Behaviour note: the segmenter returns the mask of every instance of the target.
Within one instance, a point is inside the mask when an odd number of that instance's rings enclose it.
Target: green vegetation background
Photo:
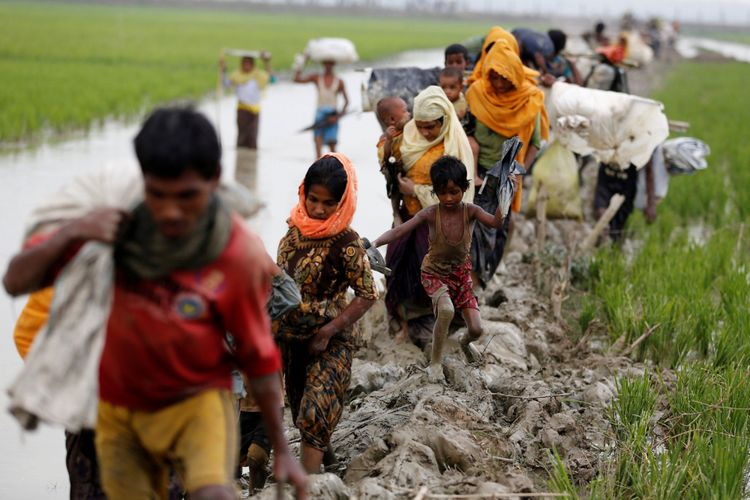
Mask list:
[[[71,126],[85,127],[98,118],[134,114],[154,104],[179,98],[202,97],[216,85],[218,56],[222,47],[271,50],[275,69],[288,70],[294,53],[301,52],[308,40],[317,37],[346,37],[355,43],[362,60],[371,60],[408,49],[441,47],[487,31],[489,23],[318,15],[307,13],[256,13],[249,10],[226,11],[136,6],[112,6],[35,2],[1,2],[0,7],[0,73],[4,81],[0,88],[0,142],[26,137],[47,127],[58,130]]]
[[[708,170],[690,176],[672,177],[668,196],[658,208],[658,221],[649,227],[638,212],[630,222],[631,250],[602,250],[593,263],[593,285],[581,311],[582,329],[594,317],[605,320],[612,343],[622,336],[626,347],[651,328],[654,333],[639,346],[636,356],[648,364],[643,377],[618,381],[618,397],[611,409],[615,444],[599,477],[585,488],[585,498],[746,498],[750,431],[750,167],[750,143],[743,135],[750,112],[746,83],[750,77],[750,63],[680,63],[654,97],[664,102],[669,117],[690,122],[689,135],[704,139],[711,147]],[[552,474],[554,488],[574,495],[578,493],[558,460]]]

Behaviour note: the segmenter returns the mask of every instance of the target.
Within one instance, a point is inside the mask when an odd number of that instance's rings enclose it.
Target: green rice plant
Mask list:
[[[693,490],[704,498],[739,498],[744,494],[745,484],[744,478],[748,463],[748,447],[750,443],[750,383],[747,379],[747,369],[741,365],[716,368],[707,364],[696,364],[679,373],[676,390],[668,400],[671,414],[669,440],[670,447],[675,450],[683,450],[680,459],[691,464],[691,470],[696,478],[693,484]]]
[[[631,491],[635,494],[643,489],[641,482],[643,475],[644,454],[648,451],[649,441],[652,427],[650,421],[656,405],[656,396],[648,376],[644,374],[641,378],[622,378],[617,381],[617,388],[618,396],[611,406],[611,420],[619,448],[618,452],[622,455],[622,459],[616,461],[613,470],[614,484],[619,491]]]
[[[599,314],[599,302],[591,297],[590,295],[585,295],[583,299],[579,316],[579,326],[581,334],[585,333],[591,323]]]
[[[655,98],[664,101],[669,117],[691,122],[690,134],[707,141],[712,149],[708,171],[671,179],[669,195],[659,207],[659,219],[649,227],[640,216],[634,217],[628,230],[642,242],[635,254],[627,255],[618,249],[602,249],[595,257],[599,271],[589,297],[600,302],[612,341],[623,336],[626,343],[655,328],[635,353],[637,357],[677,371],[676,384],[649,383],[646,378],[618,382],[620,394],[610,410],[616,439],[613,454],[599,477],[590,484],[587,493],[593,498],[746,498],[746,482],[750,444],[750,279],[750,245],[745,228],[750,225],[750,142],[742,139],[743,122],[750,113],[750,104],[740,97],[750,74],[750,64],[681,63]],[[663,410],[658,422],[661,433],[654,435],[653,426]]]
[[[550,455],[550,461],[552,465],[552,470],[548,472],[550,473],[549,486],[552,492],[564,494],[566,499],[577,500],[579,497],[577,491],[569,474],[568,473],[563,460],[556,449],[553,449]]]
[[[668,390],[663,382],[653,382],[647,373],[643,377],[618,380],[619,395],[611,408],[611,419],[616,438],[614,455],[597,479],[590,484],[587,493],[592,498],[652,498],[663,499],[698,498],[742,498],[745,494],[745,474],[748,469],[748,451],[750,444],[750,393],[746,367],[739,365],[717,368],[707,363],[695,363],[680,372],[675,386]],[[658,421],[664,432],[656,437],[651,430],[657,416],[655,408],[665,406],[666,415]]]
[[[491,23],[448,20],[387,18],[324,14],[256,12],[251,9],[221,10],[182,7],[177,8],[131,5],[101,5],[31,1],[27,2],[0,2],[0,73],[4,76],[0,90],[0,142],[22,138],[46,128],[61,130],[71,127],[84,127],[106,117],[129,116],[155,104],[180,99],[201,97],[216,87],[218,58],[221,48],[232,47],[272,50],[274,69],[289,69],[294,53],[302,51],[310,38],[328,36],[349,38],[355,43],[361,58],[368,61],[409,49],[441,47],[487,31]],[[230,68],[238,63],[234,60],[229,60]]]

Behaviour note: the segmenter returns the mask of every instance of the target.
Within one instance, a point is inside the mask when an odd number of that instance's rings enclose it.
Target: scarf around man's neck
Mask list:
[[[194,230],[184,238],[172,239],[165,237],[160,231],[144,203],[138,204],[131,213],[131,219],[124,233],[115,246],[115,262],[117,266],[124,269],[142,279],[157,279],[162,278],[177,270],[198,268],[216,260],[225,248],[229,240],[232,224],[230,212],[218,196],[214,194],[206,211],[199,220]]]

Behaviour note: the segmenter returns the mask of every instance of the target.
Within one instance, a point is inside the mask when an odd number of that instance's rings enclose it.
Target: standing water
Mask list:
[[[139,125],[110,122],[84,139],[42,146],[34,150],[0,157],[0,210],[6,214],[4,225],[5,236],[0,243],[0,265],[4,272],[10,258],[20,247],[25,220],[35,205],[75,176],[94,171],[108,163],[136,162],[131,144]],[[315,88],[312,84],[296,84],[283,82],[270,86],[262,104],[260,126],[257,191],[266,206],[249,224],[260,234],[269,253],[275,257],[277,243],[287,230],[285,222],[297,198],[297,188],[314,156],[312,133],[298,131],[314,122]],[[17,423],[6,411],[8,401],[5,390],[18,373],[22,363],[12,343],[11,333],[16,319],[25,303],[25,298],[14,300],[0,293],[0,328],[4,336],[0,353],[0,499],[21,500],[32,498],[67,498],[69,489],[65,464],[64,438],[62,429],[45,426],[33,433],[23,433]],[[362,236],[375,237],[389,228],[392,218],[383,180],[377,163],[375,145],[381,132],[373,113],[359,113],[361,88],[364,72],[349,71],[342,74],[350,99],[350,109],[355,111],[341,120],[338,149],[351,158],[357,170],[359,185],[359,200],[353,226]],[[233,175],[236,151],[233,145],[236,137],[235,100],[232,95],[220,100],[203,102],[198,108],[214,122],[218,117],[224,150],[223,161],[226,176]],[[442,65],[442,51],[410,51],[383,62],[380,66],[413,66],[430,67]]]
[[[750,45],[745,44],[698,37],[682,37],[677,40],[676,48],[678,52],[682,57],[689,58],[696,58],[699,54],[700,50],[704,50],[717,53],[725,57],[734,59],[741,62],[750,62]]]

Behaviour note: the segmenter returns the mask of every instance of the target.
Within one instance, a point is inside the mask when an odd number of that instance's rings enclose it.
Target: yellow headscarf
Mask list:
[[[471,86],[473,82],[481,79],[482,73],[482,68],[486,55],[487,47],[491,44],[501,40],[505,41],[516,53],[520,53],[517,41],[512,34],[499,26],[493,26],[486,36],[478,59],[475,64],[471,75],[467,80],[467,86]]]
[[[520,56],[520,49],[517,40],[513,34],[498,26],[494,26],[489,32],[485,38],[479,58],[474,67],[471,75],[467,80],[467,86],[471,86],[476,81],[482,78],[482,67],[487,55],[487,47],[494,43],[505,43],[513,51]],[[524,66],[525,78],[531,83],[536,84],[539,73],[531,68]]]
[[[412,168],[422,155],[429,150],[442,142],[445,150],[445,155],[455,156],[463,162],[472,180],[474,175],[474,164],[472,151],[467,137],[459,121],[452,103],[448,99],[443,90],[438,86],[429,86],[414,98],[413,119],[408,122],[404,128],[402,143],[400,149],[405,172]],[[439,135],[435,140],[429,141],[422,136],[416,126],[415,121],[431,121],[443,118],[443,124]]]
[[[544,93],[526,78],[526,73],[518,55],[508,48],[508,44],[496,43],[487,55],[483,64],[481,79],[472,84],[466,95],[472,114],[482,123],[497,133],[507,138],[518,135],[523,144],[518,160],[523,163],[535,126],[536,116],[540,115],[541,134],[544,139],[548,139],[549,129],[548,117],[544,105]],[[488,78],[491,69],[511,82],[515,88],[505,94],[496,94]]]

